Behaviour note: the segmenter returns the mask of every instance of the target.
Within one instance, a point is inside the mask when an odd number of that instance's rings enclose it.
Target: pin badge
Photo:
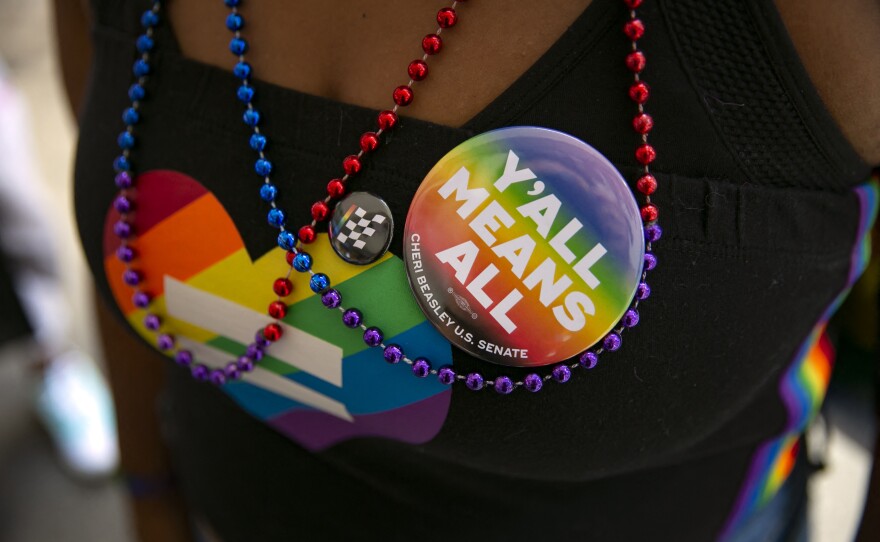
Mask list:
[[[480,359],[506,365],[525,367],[543,365],[570,359],[601,340],[620,320],[632,300],[639,282],[644,252],[644,239],[638,206],[624,179],[611,163],[595,149],[568,134],[539,127],[511,127],[481,134],[459,145],[438,162],[422,182],[412,202],[404,230],[403,254],[410,286],[423,314],[453,344]]]
[[[381,198],[366,192],[354,192],[337,203],[330,221],[328,231],[332,248],[344,261],[358,265],[367,265],[377,260],[386,253],[391,243],[393,230],[393,218],[389,207]]]

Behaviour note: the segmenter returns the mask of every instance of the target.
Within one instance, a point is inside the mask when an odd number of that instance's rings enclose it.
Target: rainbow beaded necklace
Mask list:
[[[641,137],[633,155],[642,169],[635,187],[645,197],[640,212],[644,225],[646,251],[640,281],[630,307],[617,326],[596,345],[583,352],[574,363],[557,363],[548,374],[529,373],[521,381],[505,376],[487,379],[477,372],[458,375],[450,364],[437,367],[425,357],[409,357],[401,345],[385,343],[380,327],[368,326],[360,309],[344,306],[342,294],[326,274],[315,271],[313,257],[303,249],[316,240],[316,226],[329,218],[331,202],[347,194],[349,181],[360,172],[363,160],[380,145],[382,135],[399,125],[398,110],[413,103],[415,83],[428,77],[428,58],[441,52],[443,45],[441,34],[458,23],[457,5],[465,0],[458,0],[437,12],[438,29],[422,39],[423,56],[412,61],[407,68],[409,82],[392,90],[393,108],[377,113],[377,130],[364,132],[359,139],[360,150],[342,160],[343,175],[328,182],[325,197],[311,204],[311,222],[300,227],[295,235],[287,226],[286,213],[278,205],[279,189],[271,180],[273,166],[267,157],[268,137],[260,130],[261,114],[254,104],[253,69],[244,58],[249,46],[242,33],[244,19],[238,10],[242,0],[223,0],[230,10],[225,26],[234,34],[228,47],[237,60],[232,72],[241,83],[236,90],[236,98],[245,105],[242,120],[252,131],[247,144],[258,155],[253,168],[263,182],[259,190],[260,198],[268,204],[267,223],[277,231],[277,245],[286,251],[286,273],[273,282],[276,298],[268,305],[268,313],[275,321],[256,331],[254,340],[238,358],[221,369],[212,369],[195,361],[192,352],[176,347],[175,336],[166,330],[162,318],[150,310],[151,302],[143,274],[136,267],[137,255],[132,218],[135,202],[133,190],[135,182],[130,160],[135,143],[135,127],[141,120],[139,108],[147,93],[145,86],[152,69],[149,56],[156,46],[154,30],[160,21],[161,0],[153,0],[152,5],[140,18],[145,32],[136,39],[136,48],[140,56],[133,65],[135,80],[128,93],[132,103],[121,116],[127,128],[117,137],[122,153],[114,160],[115,184],[120,189],[113,206],[121,215],[113,230],[122,242],[115,256],[126,265],[122,280],[133,289],[133,302],[136,307],[149,310],[143,321],[147,329],[156,333],[156,345],[161,351],[172,354],[178,364],[189,368],[194,378],[218,385],[237,379],[255,367],[272,343],[281,338],[283,329],[279,321],[286,316],[288,307],[284,300],[292,291],[291,273],[295,272],[310,274],[309,286],[327,308],[340,310],[343,326],[363,331],[363,341],[367,346],[380,349],[386,362],[394,364],[405,362],[415,377],[435,376],[445,386],[460,382],[473,392],[491,388],[500,394],[508,394],[519,388],[532,392],[539,392],[550,379],[563,384],[571,379],[573,368],[593,369],[602,353],[616,351],[621,347],[623,332],[639,323],[638,305],[652,293],[646,281],[648,272],[657,265],[652,245],[660,239],[662,231],[657,221],[660,212],[650,198],[658,186],[649,166],[656,159],[656,151],[647,140],[655,122],[644,108],[651,92],[641,77],[647,59],[637,45],[646,30],[636,11],[644,0],[622,0],[630,15],[622,30],[632,46],[624,62],[634,76],[627,95],[637,105],[631,128]]]

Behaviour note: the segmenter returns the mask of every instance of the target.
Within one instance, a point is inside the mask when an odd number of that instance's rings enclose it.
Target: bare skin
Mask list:
[[[348,103],[376,109],[388,107],[391,82],[401,81],[403,67],[419,54],[418,42],[425,33],[426,14],[437,8],[431,2],[350,0],[336,3],[302,3],[292,10],[284,0],[266,0],[247,4],[242,10],[248,25],[248,34],[260,39],[247,56],[261,77],[272,83]],[[589,4],[589,0],[550,0],[541,3],[527,2],[507,3],[504,10],[484,1],[460,6],[466,21],[448,32],[455,37],[446,41],[444,52],[430,61],[430,83],[418,86],[415,103],[406,109],[409,116],[457,127],[478,113],[533,64]],[[836,121],[857,152],[870,164],[880,164],[880,97],[866,82],[880,79],[880,56],[865,48],[865,37],[880,31],[880,3],[876,0],[847,0],[839,3],[820,0],[775,0],[808,73]],[[170,18],[185,56],[223,68],[229,68],[228,35],[214,31],[228,13],[221,3],[203,0],[169,3]]]
[[[388,107],[391,82],[401,81],[404,65],[421,54],[417,46],[439,4],[411,0],[316,2],[300,2],[293,9],[289,0],[264,0],[247,4],[243,11],[250,35],[260,37],[247,57],[264,80],[311,94],[376,109]],[[484,108],[542,55],[588,5],[591,0],[551,0],[536,3],[515,0],[500,6],[496,3],[476,2],[461,6],[467,21],[450,31],[456,35],[430,63],[430,84],[418,86],[415,103],[406,110],[409,116],[457,127]],[[866,38],[880,34],[880,2],[876,0],[775,0],[807,70],[833,117],[858,153],[870,164],[880,164],[880,93],[872,91],[871,81],[880,80],[880,57],[866,43]],[[129,334],[113,330],[114,322],[101,318],[112,372],[138,372],[137,378],[113,378],[120,421],[135,420],[143,427],[154,420],[152,401],[132,389],[140,381],[157,382],[159,367],[151,364],[153,354]],[[218,32],[228,11],[216,0],[181,0],[168,3],[169,16],[185,56],[228,70],[228,33]],[[65,79],[73,104],[79,103],[90,52],[87,41],[75,38],[87,35],[81,17],[62,16],[58,22]],[[174,495],[167,496],[167,505],[157,502],[135,508],[141,526],[160,525],[165,540],[185,540],[189,538]],[[131,437],[136,446],[123,447],[123,462],[147,470],[166,465],[157,431],[150,430],[154,443]],[[862,540],[879,540],[878,513],[867,513],[860,536]],[[80,0],[55,0],[60,13],[69,13]],[[867,510],[880,510],[880,498],[870,497]],[[145,540],[153,539],[148,527],[140,531]],[[872,494],[880,484],[876,474]]]
[[[334,3],[302,2],[293,10],[282,0],[246,3],[241,12],[248,24],[248,36],[259,36],[247,57],[263,79],[282,86],[373,109],[388,109],[393,85],[405,83],[405,68],[411,60],[422,55],[419,45],[423,36],[437,27],[431,21],[439,6],[436,2],[403,0],[349,0]],[[430,59],[429,81],[417,87],[416,98],[405,112],[409,116],[457,127],[479,112],[530,67],[546,51],[588,5],[590,0],[550,0],[538,3],[523,3],[515,9],[508,3],[503,10],[488,2],[461,3],[462,23],[449,30],[442,53]],[[200,1],[169,3],[170,18],[184,55],[225,69],[229,68],[228,35],[217,31],[229,13],[221,3]]]

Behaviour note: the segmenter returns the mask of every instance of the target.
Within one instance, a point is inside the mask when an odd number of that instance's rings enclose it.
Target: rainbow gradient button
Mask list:
[[[411,289],[424,315],[453,344],[480,359],[509,366],[539,366],[570,359],[596,343],[618,323],[633,298],[640,277],[644,253],[644,239],[637,205],[623,177],[609,161],[595,149],[568,134],[539,127],[512,127],[487,132],[458,145],[436,164],[422,182],[412,202],[405,225],[404,258]]]

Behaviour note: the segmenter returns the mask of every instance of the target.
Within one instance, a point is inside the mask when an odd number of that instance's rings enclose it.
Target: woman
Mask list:
[[[285,334],[249,379],[212,387],[190,377],[212,378],[208,370],[173,367],[104,318],[121,425],[124,464],[146,492],[136,503],[144,538],[161,525],[165,539],[186,522],[175,491],[162,492],[167,468],[149,406],[167,365],[167,398],[160,415],[181,491],[201,526],[224,540],[311,538],[473,539],[484,538],[748,540],[754,530],[784,541],[802,533],[805,472],[797,452],[800,433],[819,404],[824,388],[794,389],[809,360],[830,365],[820,354],[824,323],[855,276],[877,190],[863,184],[880,158],[880,96],[865,91],[863,82],[880,73],[880,60],[863,52],[861,38],[880,28],[879,6],[864,0],[831,7],[821,2],[634,2],[594,1],[498,4],[461,2],[439,44],[418,41],[436,26],[434,6],[409,3],[286,6],[279,3],[198,2],[170,3],[148,16],[151,2],[93,2],[94,63],[82,113],[76,178],[77,210],[83,242],[102,295],[131,325],[159,328],[161,346],[235,355],[247,345],[239,325],[275,299],[268,286],[286,271],[273,229],[261,218],[268,209],[253,170],[279,190],[290,228],[321,264],[346,277],[333,283],[373,323],[400,317],[404,331],[419,328],[432,314],[419,311],[406,279],[415,282],[411,224],[431,211],[412,202],[431,167],[464,140],[504,126],[535,126],[557,130],[589,143],[616,164],[636,194],[653,192],[643,175],[648,164],[659,185],[653,197],[666,233],[654,251],[659,264],[647,277],[654,294],[637,308],[641,324],[588,369],[497,367],[464,343],[432,330],[402,346],[429,350],[465,380],[405,379],[406,367],[385,365],[382,352],[360,346],[360,333],[324,321],[321,305],[337,306],[310,292],[308,276],[276,290],[291,327],[265,328],[264,336]],[[389,255],[372,267],[354,266],[323,232],[296,229],[334,210],[313,204],[329,189],[331,205],[340,199],[340,163],[361,144],[369,152],[362,162],[346,161],[350,189],[366,191],[385,203],[394,225]],[[115,252],[132,232],[114,223],[132,212],[109,178],[112,163],[137,172],[138,274],[166,304],[145,313],[129,300]],[[401,70],[419,56],[428,60],[428,78],[396,95],[400,117],[380,116],[378,148],[364,131],[377,132],[376,111],[391,109],[390,90],[424,73]],[[133,44],[145,27],[152,30],[136,73],[150,78],[131,96],[140,106],[120,124],[118,114],[129,106]],[[468,390],[510,375],[515,394]],[[533,371],[544,385],[540,394],[522,390]],[[643,143],[647,134],[658,158],[632,154]],[[125,162],[113,144],[128,123],[137,142],[119,136]],[[457,233],[453,214],[433,232]],[[583,195],[564,201],[580,209],[590,204]],[[651,120],[634,121],[643,101]],[[62,43],[72,18],[61,16]],[[475,296],[459,303],[471,313]]]

